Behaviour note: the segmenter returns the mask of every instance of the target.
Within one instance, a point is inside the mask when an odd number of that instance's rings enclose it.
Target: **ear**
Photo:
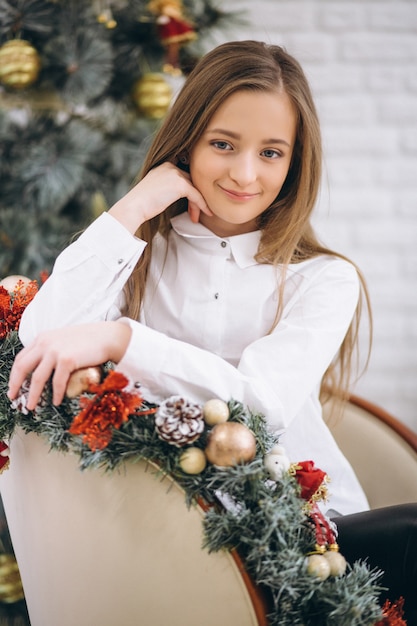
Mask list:
[[[177,167],[182,170],[188,173],[189,173],[189,158],[187,154],[185,153],[181,153],[178,158],[177,163]]]

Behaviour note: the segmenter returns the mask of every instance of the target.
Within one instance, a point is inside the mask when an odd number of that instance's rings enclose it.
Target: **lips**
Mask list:
[[[258,196],[260,194],[256,193],[238,192],[233,190],[227,189],[220,186],[219,186],[222,191],[228,196],[233,199],[240,200],[250,200]]]

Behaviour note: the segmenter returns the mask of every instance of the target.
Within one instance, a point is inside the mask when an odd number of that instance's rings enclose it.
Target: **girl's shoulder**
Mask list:
[[[354,263],[345,258],[340,257],[334,254],[320,254],[309,259],[295,263],[289,264],[288,273],[288,277],[300,276],[307,280],[340,280],[346,282],[359,283],[359,275]]]

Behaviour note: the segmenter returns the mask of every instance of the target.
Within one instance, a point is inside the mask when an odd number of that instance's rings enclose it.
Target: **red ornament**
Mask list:
[[[327,474],[323,471],[315,466],[313,461],[310,460],[297,463],[293,467],[294,476],[301,487],[301,497],[307,501],[307,508],[310,519],[315,526],[316,545],[325,551],[326,547],[337,550],[336,538],[335,533],[327,517],[322,513],[317,504],[317,501],[326,499],[327,491],[325,483],[328,479]]]
[[[194,26],[184,15],[184,8],[181,0],[151,0],[147,5],[147,9],[156,16],[156,22],[158,35],[161,42],[166,50],[166,64],[165,71],[171,72],[175,73],[175,69],[179,70],[179,51],[181,46],[197,38]]]
[[[9,457],[7,453],[9,451],[9,447],[8,446],[4,441],[0,441],[0,473],[8,468],[10,463]]]
[[[75,435],[83,435],[82,440],[94,451],[103,449],[111,442],[113,429],[119,429],[123,423],[127,421],[130,415],[142,405],[143,399],[141,395],[123,391],[129,380],[120,372],[111,371],[102,384],[90,384],[88,391],[97,395],[93,398],[81,397],[80,402],[82,410],[73,420],[69,432]],[[143,414],[154,412],[154,409],[139,412]]]

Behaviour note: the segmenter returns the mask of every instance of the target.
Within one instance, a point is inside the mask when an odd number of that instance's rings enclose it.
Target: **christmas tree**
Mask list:
[[[202,40],[215,28],[224,28],[233,16],[220,10],[209,0],[196,1],[158,0],[0,0],[0,240],[0,278],[12,274],[23,274],[35,279],[41,272],[49,272],[56,256],[80,230],[127,191],[139,169],[151,136],[168,108],[176,88],[201,54]]]

